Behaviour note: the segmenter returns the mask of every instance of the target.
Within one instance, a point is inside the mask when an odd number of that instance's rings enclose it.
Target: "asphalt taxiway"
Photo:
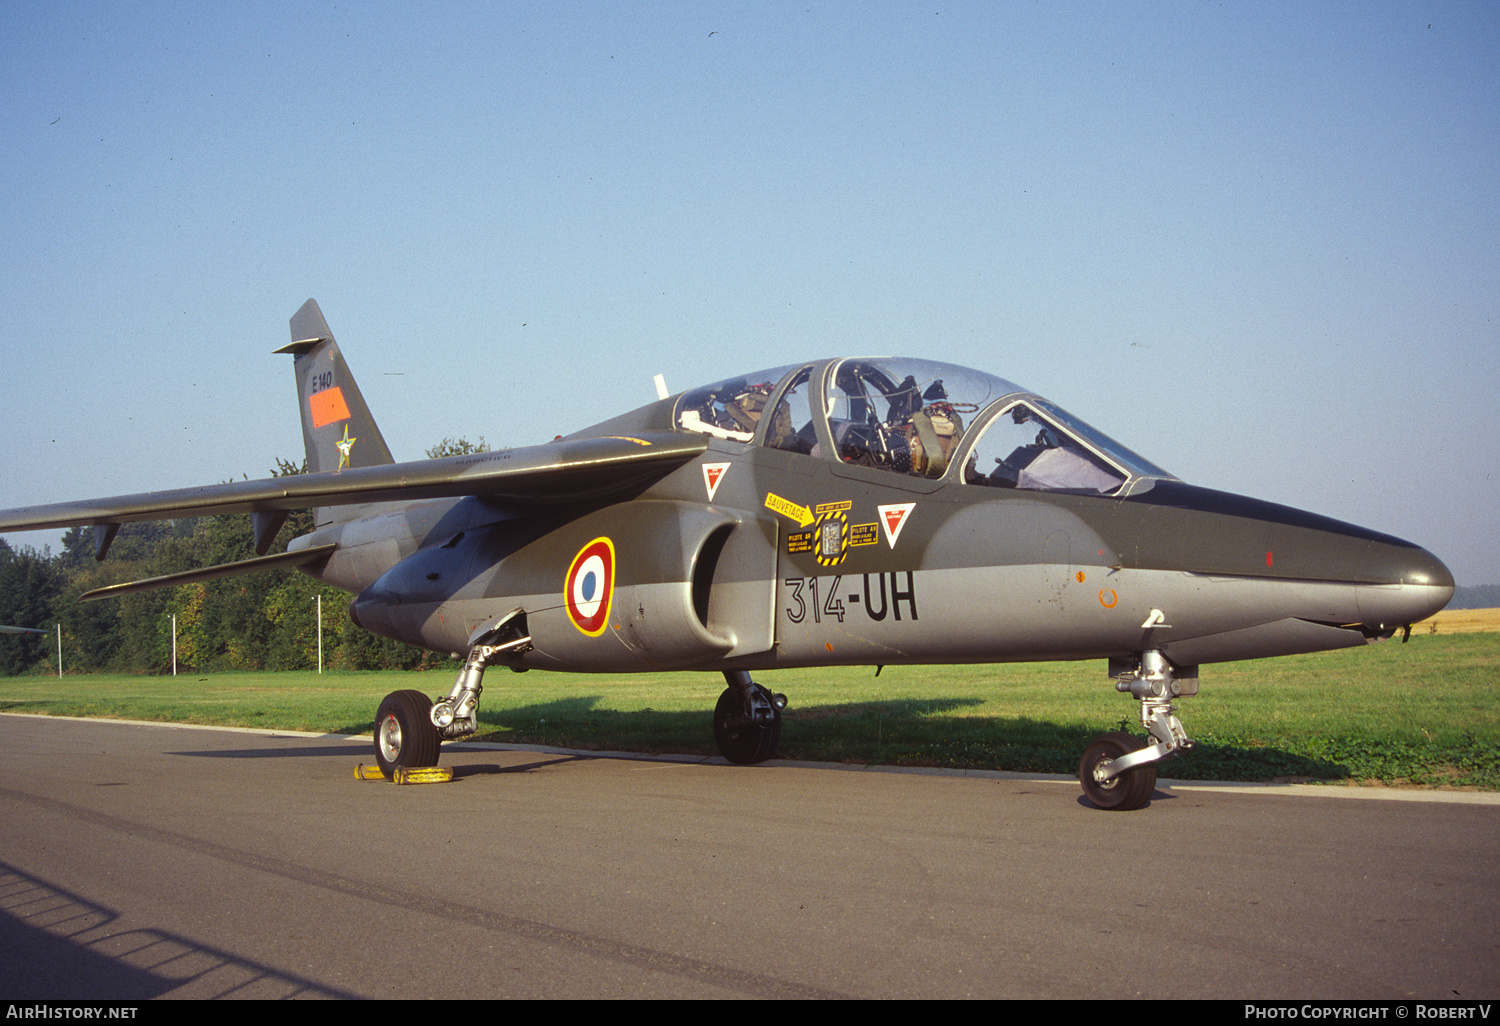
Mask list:
[[[986,774],[867,771],[773,762],[759,767],[465,746],[444,749],[453,782],[406,787],[354,780],[355,764],[371,761],[367,739],[0,715],[0,994],[11,999],[205,997],[527,998],[664,997],[1493,998],[1500,995],[1500,807],[1495,796],[1410,793],[1373,801],[1358,792],[1162,785],[1146,810],[1113,814],[1088,807],[1073,780]]]

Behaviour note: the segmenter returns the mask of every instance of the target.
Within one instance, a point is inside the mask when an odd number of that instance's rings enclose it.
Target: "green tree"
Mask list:
[[[15,550],[0,538],[0,624],[42,629],[53,624],[52,611],[64,580],[50,556],[28,547]],[[45,635],[3,634],[0,638],[0,674],[13,675],[49,665],[54,651]]]
[[[77,601],[85,591],[137,578],[135,561],[96,563],[90,554],[85,564],[75,567],[62,563],[66,581],[55,605],[55,615],[62,625],[65,673],[100,672],[123,667],[118,661],[121,650],[121,600]]]
[[[442,441],[426,450],[426,454],[430,459],[435,459],[459,455],[467,455],[488,452],[490,448],[482,435],[476,443],[472,443],[463,438],[454,439],[445,437]]]
[[[86,603],[76,601],[82,593],[109,585],[242,560],[253,554],[253,531],[249,515],[236,515],[126,524],[119,530],[103,563],[94,559],[96,526],[74,527],[63,536],[61,554],[55,559],[26,550],[16,554],[0,539],[0,622],[28,626],[61,622],[67,671],[169,672],[172,652],[172,615],[177,614],[178,664],[199,670],[308,668],[317,662],[316,600],[323,596],[325,666],[345,668],[414,668],[440,665],[446,657],[364,632],[347,620],[348,595],[293,570],[238,576]],[[0,674],[53,666],[53,649],[37,636],[11,636],[0,640]],[[292,510],[268,552],[282,552],[290,539],[313,530],[312,510]],[[427,451],[430,458],[488,452],[486,441],[446,438]],[[306,473],[306,462],[277,458],[271,477]]]

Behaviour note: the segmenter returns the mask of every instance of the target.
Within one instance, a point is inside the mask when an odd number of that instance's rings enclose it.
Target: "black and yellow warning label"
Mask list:
[[[786,551],[790,554],[813,553],[821,566],[828,567],[842,564],[851,545],[869,545],[879,543],[879,523],[856,525],[852,529],[847,520],[853,501],[847,500],[818,504],[811,512],[768,493],[767,506],[793,519],[799,519],[803,513],[812,517],[810,529],[788,534],[786,538]]]
[[[819,564],[825,567],[834,566],[842,563],[847,553],[850,532],[846,509],[833,509],[821,513],[813,529],[817,539],[816,557]]]

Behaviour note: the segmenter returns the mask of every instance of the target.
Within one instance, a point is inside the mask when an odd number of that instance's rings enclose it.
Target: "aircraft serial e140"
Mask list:
[[[1387,637],[1444,607],[1454,591],[1451,572],[1428,551],[1396,538],[1292,508],[1188,485],[1022,386],[988,374],[919,358],[826,358],[738,376],[675,395],[541,446],[395,464],[316,303],[310,300],[290,319],[294,362],[309,474],[1,511],[0,532],[93,524],[100,560],[123,522],[249,512],[258,557],[98,590],[90,598],[289,566],[353,594],[349,615],[365,630],[466,659],[451,693],[435,701],[413,689],[387,695],[375,716],[375,754],[382,771],[436,765],[441,741],[473,734],[486,667],[594,672],[721,671],[728,682],[712,716],[716,745],[730,763],[759,763],[777,752],[786,700],[752,681],[751,671],[784,667],[1106,659],[1117,689],[1135,697],[1148,740],[1118,731],[1096,738],[1083,755],[1079,777],[1088,800],[1105,809],[1137,809],[1152,797],[1158,762],[1191,747],[1173,700],[1197,693],[1200,664],[1356,646]],[[266,555],[291,509],[314,508],[315,530]]]

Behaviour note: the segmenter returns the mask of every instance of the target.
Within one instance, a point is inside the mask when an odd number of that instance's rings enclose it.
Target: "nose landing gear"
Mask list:
[[[1144,807],[1154,791],[1157,763],[1193,746],[1176,715],[1172,699],[1197,693],[1197,667],[1175,667],[1158,649],[1147,650],[1117,678],[1116,690],[1130,693],[1140,701],[1140,719],[1155,744],[1118,731],[1097,737],[1086,750],[1078,773],[1085,796],[1099,808],[1124,812]]]

